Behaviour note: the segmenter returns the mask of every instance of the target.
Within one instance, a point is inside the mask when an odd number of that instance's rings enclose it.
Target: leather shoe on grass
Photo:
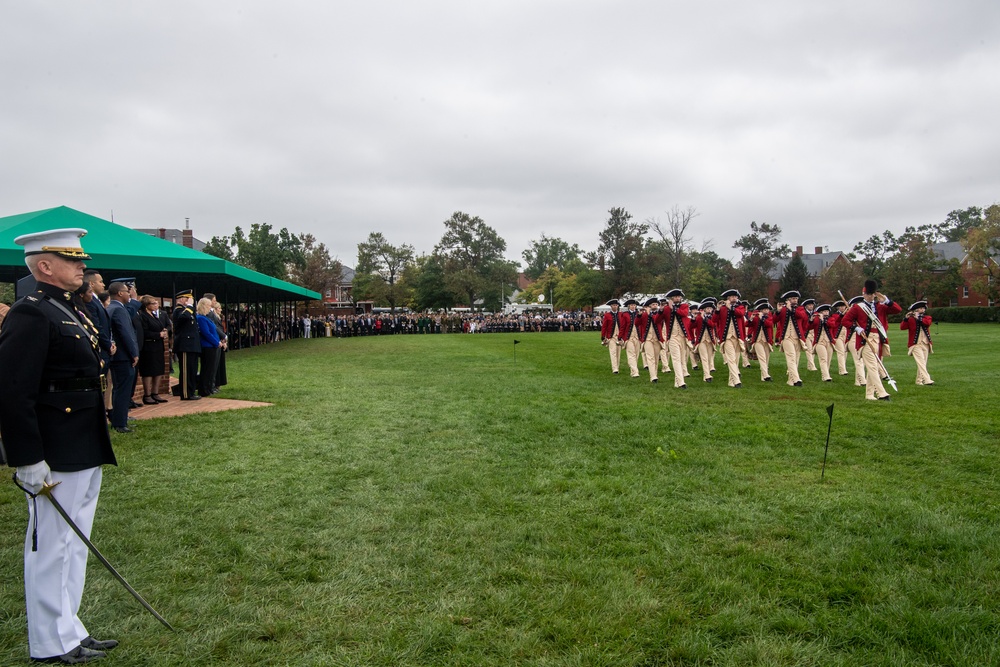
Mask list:
[[[80,645],[85,648],[94,651],[110,651],[119,645],[118,641],[113,639],[103,640],[97,640],[91,636],[89,636],[82,640]]]
[[[82,664],[106,657],[106,653],[102,651],[92,650],[80,645],[71,651],[62,655],[45,658],[32,658],[32,662],[63,664]]]

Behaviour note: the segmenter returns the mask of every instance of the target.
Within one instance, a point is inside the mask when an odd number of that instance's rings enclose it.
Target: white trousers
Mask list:
[[[29,500],[29,521],[24,550],[24,573],[30,657],[45,658],[64,654],[76,648],[89,634],[78,616],[86,575],[89,550],[45,497]],[[89,538],[94,519],[102,478],[102,468],[97,467],[77,472],[51,472],[52,480],[59,483],[52,493],[75,523]],[[32,534],[35,524],[37,506],[37,550],[32,552]]]

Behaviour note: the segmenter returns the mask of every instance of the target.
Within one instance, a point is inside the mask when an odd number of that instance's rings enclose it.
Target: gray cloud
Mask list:
[[[0,110],[0,193],[5,215],[64,204],[132,226],[180,226],[186,216],[204,239],[259,221],[315,235],[349,264],[370,230],[428,253],[443,233],[443,222],[456,209],[480,216],[506,239],[512,260],[543,232],[593,249],[610,207],[625,206],[638,220],[661,215],[675,204],[697,207],[696,242],[711,239],[724,256],[752,219],[780,225],[788,244],[846,249],[875,232],[942,220],[951,209],[996,202],[995,165],[1000,142],[992,120],[1000,95],[995,69],[1000,6],[992,2],[701,3],[641,2],[368,3],[244,2],[144,4],[122,1],[103,3],[20,3],[4,5],[0,25],[1,85],[7,94]]]

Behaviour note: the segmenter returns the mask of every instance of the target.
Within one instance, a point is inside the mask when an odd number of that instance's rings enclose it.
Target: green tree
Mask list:
[[[599,235],[600,242],[596,252],[587,254],[587,258],[591,265],[597,267],[605,275],[604,298],[629,292],[637,291],[643,287],[644,279],[642,268],[645,236],[648,231],[648,224],[632,222],[632,216],[623,208],[617,207],[609,210],[609,216],[604,229]]]
[[[469,307],[473,308],[476,301],[484,291],[495,289],[499,300],[500,280],[508,279],[510,288],[514,285],[509,275],[509,262],[505,267],[502,255],[506,248],[506,242],[480,218],[458,211],[444,222],[446,229],[434,252],[444,260],[445,281],[451,289],[467,299]]]
[[[286,281],[292,266],[301,268],[305,260],[302,247],[302,240],[283,227],[278,233],[272,233],[272,226],[268,223],[252,223],[249,233],[245,233],[238,225],[230,239],[230,245],[236,250],[235,261],[241,265],[264,274]]]
[[[231,240],[228,236],[213,236],[201,251],[205,253],[231,262],[235,262],[235,256],[233,252]]]
[[[850,260],[857,263],[865,279],[873,279],[882,282],[885,265],[888,259],[895,251],[899,244],[893,234],[888,230],[879,235],[874,235],[865,241],[857,244],[849,255]]]
[[[699,252],[692,252],[686,257],[685,268],[681,280],[680,288],[692,299],[700,299],[710,296],[717,296],[732,284],[735,270],[731,262],[709,249],[705,249]]]
[[[666,285],[677,288],[681,283],[685,265],[685,258],[693,249],[688,230],[693,219],[699,215],[695,207],[691,206],[682,210],[677,204],[672,209],[666,212],[666,221],[662,223],[658,218],[652,218],[647,221],[648,226],[655,231],[663,248],[664,262],[662,270]]]
[[[896,251],[886,262],[884,271],[885,283],[885,291],[888,291],[905,306],[914,301],[928,297],[929,292],[952,294],[962,282],[956,265],[950,266],[942,262],[933,249],[932,238],[909,227],[906,232],[898,239],[899,245]]]
[[[814,291],[806,266],[800,254],[794,252],[792,258],[786,265],[779,280],[779,294],[792,290],[811,295]]]
[[[371,232],[367,241],[358,244],[358,260],[356,270],[356,281],[359,274],[372,277],[364,287],[368,297],[382,303],[388,303],[392,311],[407,299],[405,285],[400,285],[399,281],[404,271],[414,260],[414,247],[408,244],[397,246],[390,244],[381,233]]]
[[[766,223],[757,223],[755,221],[751,223],[751,233],[740,237],[733,246],[741,251],[740,263],[734,276],[737,288],[745,295],[767,294],[770,281],[770,274],[775,268],[777,259],[788,255],[790,250],[787,244],[779,244],[781,233],[780,227]]]
[[[975,276],[970,282],[970,286],[977,292],[984,295],[996,305],[1000,302],[1000,266],[997,261],[1000,257],[1000,205],[994,204],[986,209],[983,220],[979,226],[970,230],[966,236],[963,246],[968,254],[968,260],[976,270]]]
[[[962,241],[971,230],[981,225],[985,221],[984,211],[981,207],[971,206],[966,209],[951,211],[943,222],[936,226],[936,231],[943,240],[949,242]]]
[[[326,296],[327,291],[335,287],[342,279],[342,265],[337,259],[332,259],[324,243],[318,243],[312,234],[300,234],[302,260],[300,264],[292,264],[290,268],[290,281]]]
[[[530,280],[536,280],[549,266],[554,266],[563,272],[576,261],[578,263],[582,255],[580,248],[575,244],[571,245],[559,238],[550,238],[543,233],[540,239],[532,241],[530,247],[522,253],[525,263],[524,273]]]
[[[819,277],[817,288],[818,298],[827,303],[832,303],[840,298],[839,294],[843,293],[845,297],[849,299],[859,294],[865,278],[858,265],[845,257],[832,263]]]
[[[420,311],[452,308],[455,304],[455,297],[453,292],[446,287],[444,262],[443,258],[435,255],[422,255],[404,270],[402,281],[412,288],[412,309]]]

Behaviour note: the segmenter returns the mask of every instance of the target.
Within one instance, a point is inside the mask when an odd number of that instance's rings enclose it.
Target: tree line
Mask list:
[[[740,256],[735,264],[712,250],[712,241],[695,248],[691,228],[699,214],[695,208],[674,206],[662,216],[638,221],[623,207],[612,207],[591,251],[543,233],[522,254],[523,264],[504,258],[507,245],[498,232],[478,217],[458,210],[444,222],[444,232],[431,252],[418,255],[411,244],[393,244],[381,232],[373,232],[359,245],[352,297],[394,309],[405,306],[418,311],[464,306],[496,311],[516,290],[520,266],[532,284],[517,296],[523,304],[541,299],[559,309],[579,310],[627,293],[661,293],[678,286],[692,297],[716,295],[733,286],[748,298],[766,295],[779,260],[790,258],[780,275],[779,291],[794,289],[827,302],[837,298],[838,290],[852,296],[867,277],[876,279],[902,301],[926,298],[945,305],[963,283],[958,259],[943,260],[932,247],[943,241],[961,241],[972,262],[984,270],[969,287],[997,301],[997,265],[988,258],[1000,256],[1000,205],[951,211],[941,223],[906,228],[899,236],[888,230],[857,243],[846,255],[850,262],[835,262],[817,277],[809,275],[803,260],[781,241],[780,226],[752,220],[748,232],[732,243]],[[283,229],[276,233],[266,224],[254,224],[247,235],[238,227],[231,237],[213,237],[204,251],[322,293],[340,280],[342,267],[312,235],[294,235]]]

